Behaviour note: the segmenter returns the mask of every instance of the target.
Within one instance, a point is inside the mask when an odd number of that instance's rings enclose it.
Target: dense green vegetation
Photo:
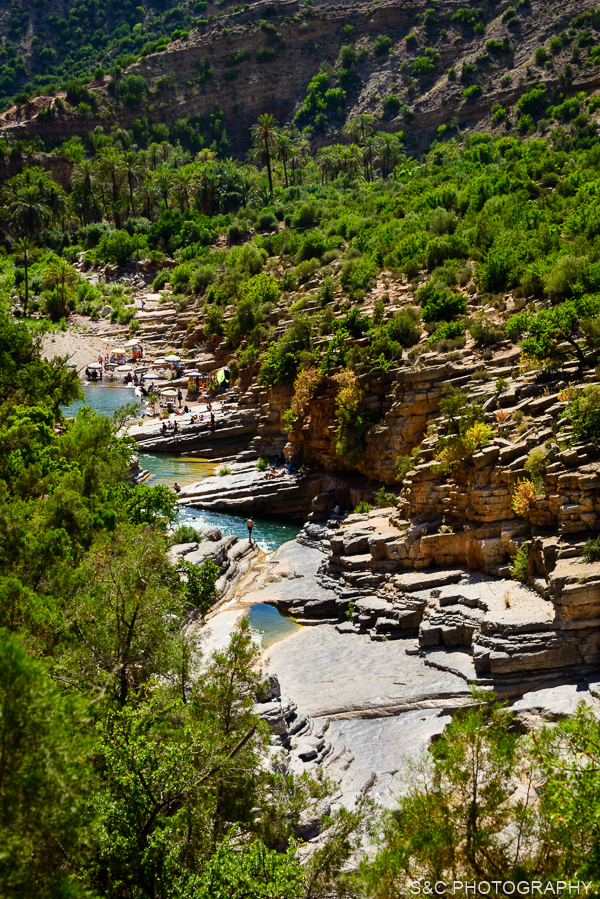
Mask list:
[[[166,526],[175,519],[173,494],[166,487],[132,487],[128,482],[130,445],[117,435],[122,416],[109,421],[84,406],[74,419],[62,420],[61,407],[81,394],[77,374],[61,359],[45,363],[27,326],[0,315],[0,517],[3,533],[0,561],[0,895],[9,897],[108,896],[148,897],[241,896],[286,899],[327,894],[353,844],[364,812],[339,812],[326,822],[330,839],[303,870],[295,859],[296,826],[300,816],[329,792],[327,783],[293,776],[264,764],[269,731],[252,709],[264,686],[249,625],[243,623],[225,650],[203,659],[201,642],[182,627],[189,611],[205,612],[213,600],[216,568],[211,562],[174,568],[166,556],[172,541]]]
[[[362,865],[361,894],[386,899],[416,894],[415,882],[419,881],[422,895],[437,882],[441,893],[445,881],[448,893],[465,894],[467,882],[477,895],[486,895],[496,880],[499,894],[534,894],[537,888],[550,893],[558,889],[558,881],[585,881],[590,896],[598,896],[598,836],[596,820],[598,809],[598,723],[592,711],[582,706],[574,718],[524,737],[519,735],[508,709],[483,706],[462,711],[428,753],[412,766],[407,786],[397,808],[385,818],[379,833],[382,848],[373,862]],[[480,701],[487,697],[475,694]]]
[[[338,894],[384,898],[405,896],[411,878],[550,880],[572,877],[598,878],[598,724],[586,713],[535,740],[518,736],[506,712],[485,706],[463,713],[417,769],[411,787],[377,832],[378,855],[352,875],[339,873],[359,840],[365,809],[341,810],[326,822],[327,844],[302,868],[295,854],[299,819],[330,792],[330,785],[264,765],[269,734],[252,707],[263,686],[255,648],[244,625],[225,650],[206,659],[182,626],[191,610],[204,614],[214,600],[216,570],[167,561],[175,519],[169,491],[128,485],[130,447],[113,422],[84,409],[65,422],[60,409],[79,394],[76,378],[64,360],[42,362],[35,334],[67,325],[73,310],[96,320],[107,303],[114,321],[136,328],[128,291],[110,278],[143,261],[154,270],[154,289],[173,286],[169,301],[195,315],[191,327],[229,344],[233,379],[247,370],[263,385],[295,384],[286,426],[300,422],[327,375],[335,386],[336,452],[352,465],[374,420],[362,407],[361,376],[436,353],[455,360],[469,337],[484,361],[502,341],[521,345],[524,366],[552,372],[574,359],[580,370],[597,364],[600,353],[600,147],[593,118],[600,100],[566,90],[573,76],[565,69],[553,94],[533,72],[511,108],[493,108],[492,123],[504,133],[458,135],[451,125],[421,160],[406,155],[403,131],[379,131],[377,117],[363,113],[344,123],[361,56],[393,55],[392,40],[382,32],[367,50],[347,24],[338,61],[312,78],[293,123],[283,126],[264,113],[251,131],[252,152],[244,163],[228,157],[223,114],[166,127],[141,114],[130,129],[99,125],[32,161],[35,142],[0,142],[0,521],[0,884],[0,896],[64,897],[312,899]],[[173,88],[168,76],[150,89],[142,77],[121,72],[130,57],[159,49],[206,12],[202,0],[190,8],[75,6],[61,18],[37,6],[31,77],[17,55],[30,20],[14,7],[4,43],[0,98],[63,81],[68,107],[87,117],[101,112],[85,82],[101,65],[115,109],[139,110]],[[407,100],[440,74],[441,10],[431,8],[405,34],[412,59],[381,106],[384,117],[411,120]],[[481,410],[459,390],[445,391],[436,453],[446,470],[458,470],[493,434]],[[531,64],[547,70],[567,47],[575,65],[595,65],[598,16],[591,10],[533,54]],[[487,40],[484,54],[447,74],[449,87],[468,104],[482,96],[485,73],[514,51],[512,37]],[[568,395],[573,440],[600,437],[600,395],[596,384]],[[452,11],[453,27],[483,39],[490,9],[472,5]],[[276,26],[261,18],[259,62],[268,65],[284,45]],[[309,137],[334,122],[343,138],[312,153]],[[534,803],[508,802],[515,784],[541,786]],[[530,6],[522,2],[501,15],[512,35]],[[226,60],[231,82],[248,56],[236,51]],[[200,87],[214,77],[208,56],[197,63]],[[391,278],[404,280],[405,297],[392,309]],[[91,285],[82,270],[104,269],[108,284]],[[414,454],[398,458],[400,481],[416,461]],[[527,576],[524,549],[515,559],[515,576]],[[384,506],[396,499],[382,488],[376,501]]]
[[[326,146],[311,157],[305,138],[292,125],[280,129],[272,116],[264,115],[253,130],[255,164],[241,164],[203,149],[194,160],[185,150],[164,142],[137,150],[131,131],[93,136],[88,144],[74,138],[59,150],[74,160],[70,185],[64,190],[46,171],[31,165],[4,183],[2,194],[6,232],[0,289],[4,303],[19,296],[24,312],[45,311],[58,323],[73,309],[95,316],[109,298],[115,319],[124,324],[132,319],[126,292],[115,287],[99,289],[82,280],[71,264],[122,266],[145,258],[157,267],[156,290],[171,282],[177,305],[195,309],[207,335],[224,335],[237,353],[237,368],[259,364],[261,381],[273,384],[294,378],[299,368],[314,366],[325,372],[341,364],[387,366],[408,351],[411,361],[430,348],[450,352],[463,345],[466,331],[482,349],[507,338],[520,342],[528,358],[555,366],[574,356],[582,365],[597,353],[600,276],[600,246],[592,203],[598,189],[598,144],[580,136],[577,126],[555,129],[550,138],[525,141],[515,136],[470,135],[460,146],[454,140],[436,145],[420,164],[402,153],[402,135],[376,132],[374,118],[363,114],[348,124],[349,143]],[[385,294],[368,313],[359,309],[373,284],[386,284],[387,273],[404,276],[415,288],[413,304],[388,315]],[[277,304],[290,311],[285,331],[275,330]],[[304,294],[305,285],[318,283],[317,293]],[[166,257],[173,257],[176,264],[159,270]],[[508,290],[515,299],[510,309],[503,296]],[[473,309],[474,303],[493,310]]]

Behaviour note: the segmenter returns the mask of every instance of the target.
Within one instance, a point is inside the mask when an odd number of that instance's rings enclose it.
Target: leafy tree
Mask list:
[[[303,895],[304,881],[304,872],[295,857],[295,845],[285,853],[269,850],[258,840],[238,850],[233,839],[223,841],[211,858],[202,875],[195,894],[198,899],[230,899],[241,895],[249,899],[296,899]]]
[[[216,582],[219,575],[219,567],[210,559],[206,559],[199,565],[183,560],[179,566],[186,576],[186,597],[188,602],[203,615],[210,609],[218,595],[216,587]]]
[[[182,590],[165,555],[165,542],[148,526],[121,525],[113,534],[100,537],[76,576],[79,590],[78,601],[68,614],[71,644],[67,657],[61,663],[72,672],[73,684],[85,691],[96,691],[109,694],[123,707],[133,695],[151,677],[168,671],[171,664],[176,623],[183,611]]]
[[[67,367],[67,360],[57,357],[49,362],[41,358],[41,349],[39,340],[34,338],[25,324],[13,322],[6,314],[0,314],[0,404],[47,404],[54,415],[58,415],[60,404],[67,404],[83,396],[77,372]]]
[[[84,891],[77,883],[77,861],[81,856],[85,838],[92,839],[94,826],[92,806],[89,802],[91,773],[83,758],[87,750],[80,711],[73,699],[58,692],[45,675],[41,665],[31,660],[22,643],[16,635],[0,629],[0,843],[0,893],[17,899],[29,897],[84,896]]]
[[[375,896],[394,897],[403,895],[411,880],[510,879],[525,855],[525,836],[528,832],[526,811],[520,804],[511,807],[507,802],[510,791],[506,774],[515,770],[517,736],[507,732],[507,713],[498,706],[465,708],[432,747],[429,755],[412,766],[412,784],[394,814],[389,815],[384,825],[382,849],[372,865],[363,865],[363,877]],[[514,824],[510,838],[504,840],[501,835],[509,823]]]
[[[598,318],[600,314],[600,298],[586,295],[580,297],[564,301],[561,305],[533,313],[527,312],[518,313],[509,319],[505,328],[508,337],[521,337],[519,342],[525,354],[539,360],[549,360],[556,365],[573,354],[583,367],[587,350],[598,345]]]

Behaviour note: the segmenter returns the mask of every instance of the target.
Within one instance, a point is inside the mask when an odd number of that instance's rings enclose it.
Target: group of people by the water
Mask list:
[[[274,465],[269,464],[263,476],[263,480],[270,480],[280,478],[286,475],[295,475],[298,482],[304,480],[310,473],[310,468],[303,463],[298,469],[293,465],[291,461],[285,459],[281,452],[275,461]]]

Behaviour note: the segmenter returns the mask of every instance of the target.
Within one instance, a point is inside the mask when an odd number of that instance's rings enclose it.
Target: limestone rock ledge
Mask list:
[[[413,526],[401,520],[393,507],[364,514],[307,523],[297,542],[318,549],[321,560],[314,577],[320,589],[281,591],[269,599],[301,622],[334,624],[340,634],[364,634],[374,641],[407,640],[407,652],[420,652],[427,665],[454,672],[465,680],[490,686],[506,696],[519,695],[526,688],[533,689],[566,677],[589,676],[600,663],[600,564],[587,564],[574,557],[552,562],[552,547],[542,554],[553,571],[548,571],[544,589],[535,589],[498,574],[507,572],[506,566],[488,566],[496,575],[469,569],[458,551],[464,535],[432,534],[433,539],[445,539],[448,547],[454,546],[455,552],[442,555],[446,568],[416,568],[415,561],[429,560],[430,544],[427,525]],[[499,537],[491,538],[473,532],[469,538],[482,555],[493,549],[491,559],[497,558],[498,542],[514,549],[520,543],[513,524],[507,522]]]

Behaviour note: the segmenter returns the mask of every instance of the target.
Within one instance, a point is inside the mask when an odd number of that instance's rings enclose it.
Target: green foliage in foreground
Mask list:
[[[61,420],[61,406],[80,395],[76,376],[63,360],[45,361],[27,326],[0,315],[0,630],[0,895],[15,897],[127,897],[143,899],[244,895],[256,899],[292,899],[329,894],[360,833],[365,809],[341,810],[324,823],[330,836],[305,868],[294,857],[297,822],[329,794],[329,784],[317,778],[297,777],[263,764],[270,732],[254,711],[255,699],[264,689],[258,649],[245,619],[224,648],[203,659],[201,642],[183,626],[190,610],[206,613],[214,601],[219,570],[214,563],[172,565],[166,552],[173,541],[167,530],[174,517],[172,494],[159,487],[129,487],[130,441],[117,436],[124,416],[107,419],[84,407],[74,419]]]
[[[508,709],[486,704],[461,710],[440,738],[411,768],[408,785],[395,810],[387,814],[379,834],[380,850],[373,862],[364,862],[360,874],[361,895],[383,899],[397,899],[410,894],[411,881],[513,882],[518,892],[531,893],[532,880],[540,882],[542,891],[555,892],[559,880],[583,880],[589,883],[589,895],[597,895],[599,845],[597,820],[600,809],[600,725],[592,710],[580,705],[577,715],[556,727],[533,731],[530,736],[517,736]],[[474,697],[484,704],[489,697],[481,691]]]

